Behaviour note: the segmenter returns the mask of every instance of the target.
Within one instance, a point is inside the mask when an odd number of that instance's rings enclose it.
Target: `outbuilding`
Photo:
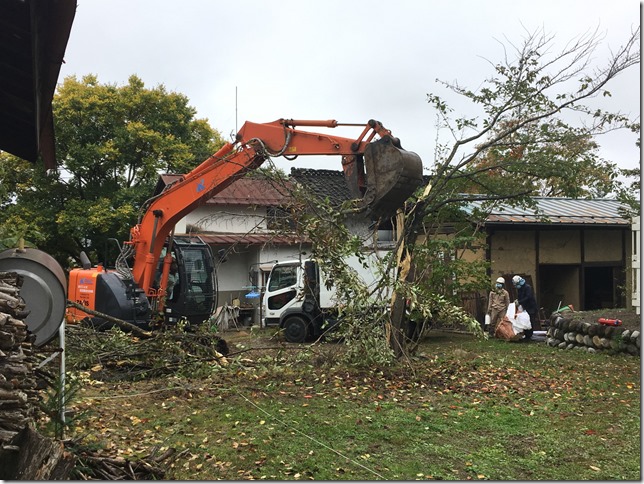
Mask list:
[[[572,305],[577,311],[629,306],[631,302],[631,219],[624,211],[626,207],[616,199],[581,199],[534,197],[535,208],[513,207],[507,204],[498,204],[487,216],[483,224],[487,237],[486,259],[490,262],[490,277],[521,275],[532,281],[539,304],[548,315],[561,306]],[[470,209],[480,206],[480,202],[472,202]]]

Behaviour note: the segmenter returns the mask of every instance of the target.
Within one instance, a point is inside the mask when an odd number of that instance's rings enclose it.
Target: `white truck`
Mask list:
[[[337,322],[338,306],[341,302],[332,283],[327,287],[328,279],[314,259],[296,259],[278,262],[272,268],[262,300],[262,310],[264,317],[264,326],[278,326],[283,329],[286,340],[290,342],[303,342],[310,338],[317,337]],[[368,287],[374,287],[380,280],[375,259],[383,256],[383,252],[379,254],[373,253],[366,254],[367,268],[363,267],[356,256],[349,257],[345,262],[355,270]]]

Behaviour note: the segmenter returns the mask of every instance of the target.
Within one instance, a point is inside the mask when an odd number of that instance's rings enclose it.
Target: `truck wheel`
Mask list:
[[[288,342],[297,343],[301,343],[305,342],[308,332],[308,321],[300,317],[296,316],[292,316],[287,319],[284,323],[284,333],[285,337]]]

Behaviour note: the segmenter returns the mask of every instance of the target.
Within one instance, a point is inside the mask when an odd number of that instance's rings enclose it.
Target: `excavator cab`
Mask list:
[[[396,212],[423,182],[422,167],[422,162],[418,154],[402,149],[397,139],[385,135],[382,139],[369,143],[366,147],[364,153],[364,163],[366,186],[361,202],[361,207],[366,209],[372,219],[392,217]]]
[[[208,319],[216,307],[217,300],[216,287],[216,276],[213,255],[210,246],[195,236],[176,236],[173,240],[173,259],[176,263],[176,272],[170,275],[173,279],[172,287],[168,289],[167,299],[164,308],[164,319],[167,324],[176,324],[182,317],[192,324],[199,324]]]

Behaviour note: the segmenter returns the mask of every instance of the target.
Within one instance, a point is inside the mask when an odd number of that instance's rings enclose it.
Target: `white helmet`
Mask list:
[[[520,285],[521,281],[523,280],[519,275],[515,275],[512,279],[512,281],[515,286]]]
[[[499,277],[496,279],[496,283],[506,284],[505,283],[505,279],[503,277]]]

